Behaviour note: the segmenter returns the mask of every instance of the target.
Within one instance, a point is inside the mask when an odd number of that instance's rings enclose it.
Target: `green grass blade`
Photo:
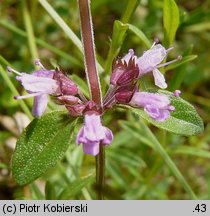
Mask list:
[[[49,14],[54,20],[61,28],[66,34],[69,38],[79,50],[82,54],[83,52],[83,48],[82,44],[80,40],[77,36],[71,29],[63,20],[53,8],[46,0],[39,0],[39,2]],[[103,67],[97,62],[97,66],[100,73],[101,72],[103,71]]]
[[[58,197],[59,200],[70,199],[76,195],[80,193],[83,188],[87,187],[87,185],[92,184],[94,182],[95,176],[94,174],[91,174],[87,176],[80,179],[76,180],[69,185],[64,189]]]
[[[63,20],[53,8],[46,0],[39,0],[39,2],[49,14],[58,25],[59,25],[69,38],[82,53],[83,51],[83,49],[82,44],[78,37],[76,35],[71,29]]]
[[[173,67],[174,65],[176,69],[170,82],[169,86],[169,90],[172,91],[173,91],[180,88],[181,85],[184,80],[186,74],[187,68],[187,64],[184,64],[195,59],[196,57],[197,59],[197,55],[191,55],[193,47],[192,44],[190,47],[185,50],[182,56],[184,57],[180,60],[182,61],[175,62],[174,64],[171,64],[171,68],[169,64],[165,69],[165,71],[169,70],[174,69]],[[179,63],[178,65],[175,63]]]
[[[24,0],[20,2],[22,3],[21,4],[23,16],[25,26],[27,34],[27,37],[29,45],[30,51],[32,56],[32,60],[34,60],[38,58],[38,53],[35,41],[34,32],[32,23],[31,19],[30,14],[27,7],[27,2]]]
[[[61,57],[67,60],[74,65],[81,67],[81,62],[79,60],[72,56],[53,46],[41,39],[35,38],[35,42],[39,45],[47,49]],[[0,25],[1,25],[7,29],[13,32],[18,35],[26,38],[27,36],[27,35],[24,31],[20,29],[8,22],[3,20],[0,20]]]
[[[195,194],[190,186],[180,171],[177,167],[176,165],[165,150],[154,135],[153,134],[149,128],[142,122],[140,122],[141,126],[147,135],[149,137],[150,137],[152,143],[154,148],[161,156],[165,162],[171,170],[173,174],[177,177],[178,180],[184,188],[192,200],[193,199],[197,199],[196,195]]]
[[[178,180],[183,187],[186,191],[192,200],[193,199],[197,199],[197,198],[190,186],[182,174],[179,170],[176,165],[172,160],[169,155],[157,139],[153,134],[146,124],[141,121],[138,121],[138,127],[133,124],[123,121],[123,124],[121,124],[122,126],[137,138],[139,139],[139,141],[149,146],[158,152],[163,159],[164,161],[170,169],[171,171]]]
[[[73,74],[69,77],[79,86],[80,89],[86,97],[89,97],[89,92],[88,87],[85,81],[81,78],[75,74]]]
[[[206,158],[210,159],[210,152],[206,150],[200,149],[196,148],[198,147],[184,146],[182,146],[178,148],[173,151],[172,153],[179,154],[190,155],[199,157]]]
[[[29,185],[32,195],[33,199],[39,200],[43,200],[44,198],[44,196],[39,187],[39,186],[36,185],[36,183],[32,183]]]
[[[151,47],[151,43],[144,33],[139,29],[135,26],[131,24],[128,24],[129,30],[134,33],[134,34],[138,36],[139,39],[140,37],[140,40],[144,43],[147,48],[150,48]]]

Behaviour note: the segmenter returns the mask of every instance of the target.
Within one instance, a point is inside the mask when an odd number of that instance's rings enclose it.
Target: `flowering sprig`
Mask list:
[[[167,52],[172,49],[166,50],[162,45],[154,43],[151,49],[143,53],[141,57],[137,58],[132,49],[122,58],[117,59],[114,63],[110,80],[110,86],[104,98],[101,106],[92,100],[86,99],[80,89],[65,73],[62,69],[57,68],[52,70],[48,70],[43,66],[39,60],[35,60],[35,64],[41,68],[35,71],[31,74],[21,73],[8,66],[8,71],[16,73],[18,75],[16,78],[22,85],[29,94],[22,96],[15,96],[15,99],[23,99],[31,97],[34,97],[34,102],[32,112],[36,117],[42,116],[46,109],[49,95],[53,97],[57,103],[65,106],[71,116],[85,116],[85,121],[84,126],[79,130],[77,137],[77,144],[83,143],[84,153],[96,156],[99,152],[99,146],[100,142],[105,145],[110,144],[113,138],[111,130],[103,126],[102,127],[101,118],[102,114],[114,106],[120,104],[126,105],[139,108],[143,108],[146,113],[153,119],[160,122],[167,120],[170,116],[170,112],[174,111],[175,107],[170,104],[170,98],[166,95],[158,93],[154,93],[142,92],[138,89],[137,82],[143,75],[152,71],[155,79],[155,84],[165,88],[166,85],[164,77],[157,68],[164,66],[177,61],[180,57],[170,62],[160,64],[162,60],[166,57]],[[180,92],[179,90],[174,92],[174,96],[179,96]]]
[[[113,63],[109,86],[105,95],[102,99],[100,82],[95,59],[93,31],[89,0],[78,0],[80,15],[86,75],[90,92],[90,97],[86,98],[80,89],[80,86],[70,79],[63,69],[59,68],[49,70],[44,67],[39,60],[35,60],[35,64],[41,68],[35,71],[31,74],[23,73],[8,67],[8,71],[18,74],[16,78],[22,85],[29,94],[22,96],[15,96],[16,100],[34,97],[34,102],[32,110],[34,116],[38,118],[31,123],[22,134],[18,141],[16,150],[13,159],[13,173],[16,180],[22,184],[29,183],[45,172],[48,167],[53,165],[65,152],[69,145],[70,139],[77,121],[73,121],[69,124],[71,118],[66,118],[62,111],[55,111],[46,115],[41,117],[46,110],[49,96],[53,97],[54,101],[63,106],[68,110],[68,114],[73,117],[84,117],[84,122],[77,134],[76,143],[82,145],[84,153],[96,156],[96,179],[97,199],[103,199],[105,164],[105,153],[104,146],[110,145],[113,139],[113,134],[111,130],[103,125],[103,116],[107,110],[119,105],[123,105],[131,107],[132,111],[159,127],[169,131],[186,135],[193,135],[202,131],[203,127],[203,123],[192,106],[179,97],[181,92],[177,89],[173,94],[166,91],[159,91],[159,93],[144,92],[139,87],[139,82],[141,85],[141,77],[151,72],[153,75],[155,85],[164,90],[167,86],[164,76],[158,69],[181,59],[180,56],[169,62],[163,63],[168,53],[172,48],[166,49],[156,41],[149,50],[143,52],[142,56],[137,57],[132,48],[123,58],[117,58]],[[171,118],[171,112],[176,111]]]

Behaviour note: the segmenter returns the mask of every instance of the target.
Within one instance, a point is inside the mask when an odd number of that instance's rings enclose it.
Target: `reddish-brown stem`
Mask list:
[[[101,107],[102,107],[102,103],[101,92],[100,83],[97,69],[96,65],[95,54],[95,48],[94,43],[93,32],[92,19],[90,11],[90,1],[88,0],[78,0],[80,14],[81,26],[81,32],[84,50],[84,54],[86,70],[86,74],[89,87],[91,96],[91,99]],[[103,199],[104,180],[105,166],[105,153],[104,148],[102,144],[100,144],[100,149],[99,153],[96,157],[96,184],[97,194],[96,198],[99,199]]]
[[[93,34],[92,19],[90,11],[90,1],[88,0],[78,0],[79,6],[81,25],[81,31],[84,50],[84,54],[86,69],[86,73],[90,91],[92,100],[98,104],[98,105],[102,106],[102,104],[100,84],[98,73],[96,65],[95,54],[95,50]]]

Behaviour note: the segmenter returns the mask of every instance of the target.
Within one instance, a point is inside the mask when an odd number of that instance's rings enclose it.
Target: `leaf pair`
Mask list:
[[[18,140],[15,152],[13,156],[12,165],[13,175],[18,184],[23,185],[31,182],[42,175],[50,167],[54,166],[59,159],[63,156],[70,144],[72,139],[74,130],[77,120],[73,120],[64,111],[55,111],[45,115],[39,119],[34,119],[23,132]],[[201,133],[203,130],[203,124],[202,120],[197,113],[194,107],[180,97],[174,97],[170,92],[162,90],[158,92],[166,94],[170,97],[171,103],[175,108],[175,111],[171,113],[171,117],[164,122],[157,122],[150,118],[143,110],[135,108],[129,108],[135,113],[157,127],[167,130],[167,131],[183,135],[195,135]]]

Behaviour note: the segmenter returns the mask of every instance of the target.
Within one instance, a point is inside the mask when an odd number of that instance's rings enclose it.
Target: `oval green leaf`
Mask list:
[[[50,167],[54,166],[59,159],[63,156],[67,149],[70,143],[70,141],[73,135],[74,127],[76,121],[72,121],[72,120],[65,112],[61,111],[56,111],[49,113],[40,118],[35,118],[25,129],[18,140],[15,151],[13,155],[12,162],[12,168],[13,176],[19,185],[24,185],[29,183],[33,181],[39,177]]]
[[[204,129],[203,121],[197,113],[194,107],[180,97],[174,97],[172,93],[164,90],[160,90],[159,93],[167,94],[170,97],[171,103],[175,108],[175,111],[172,112],[170,118],[163,122],[159,122],[154,120],[146,113],[141,109],[137,108],[131,108],[133,112],[134,112],[149,122],[157,127],[174,133],[188,136],[195,135],[201,133]]]

